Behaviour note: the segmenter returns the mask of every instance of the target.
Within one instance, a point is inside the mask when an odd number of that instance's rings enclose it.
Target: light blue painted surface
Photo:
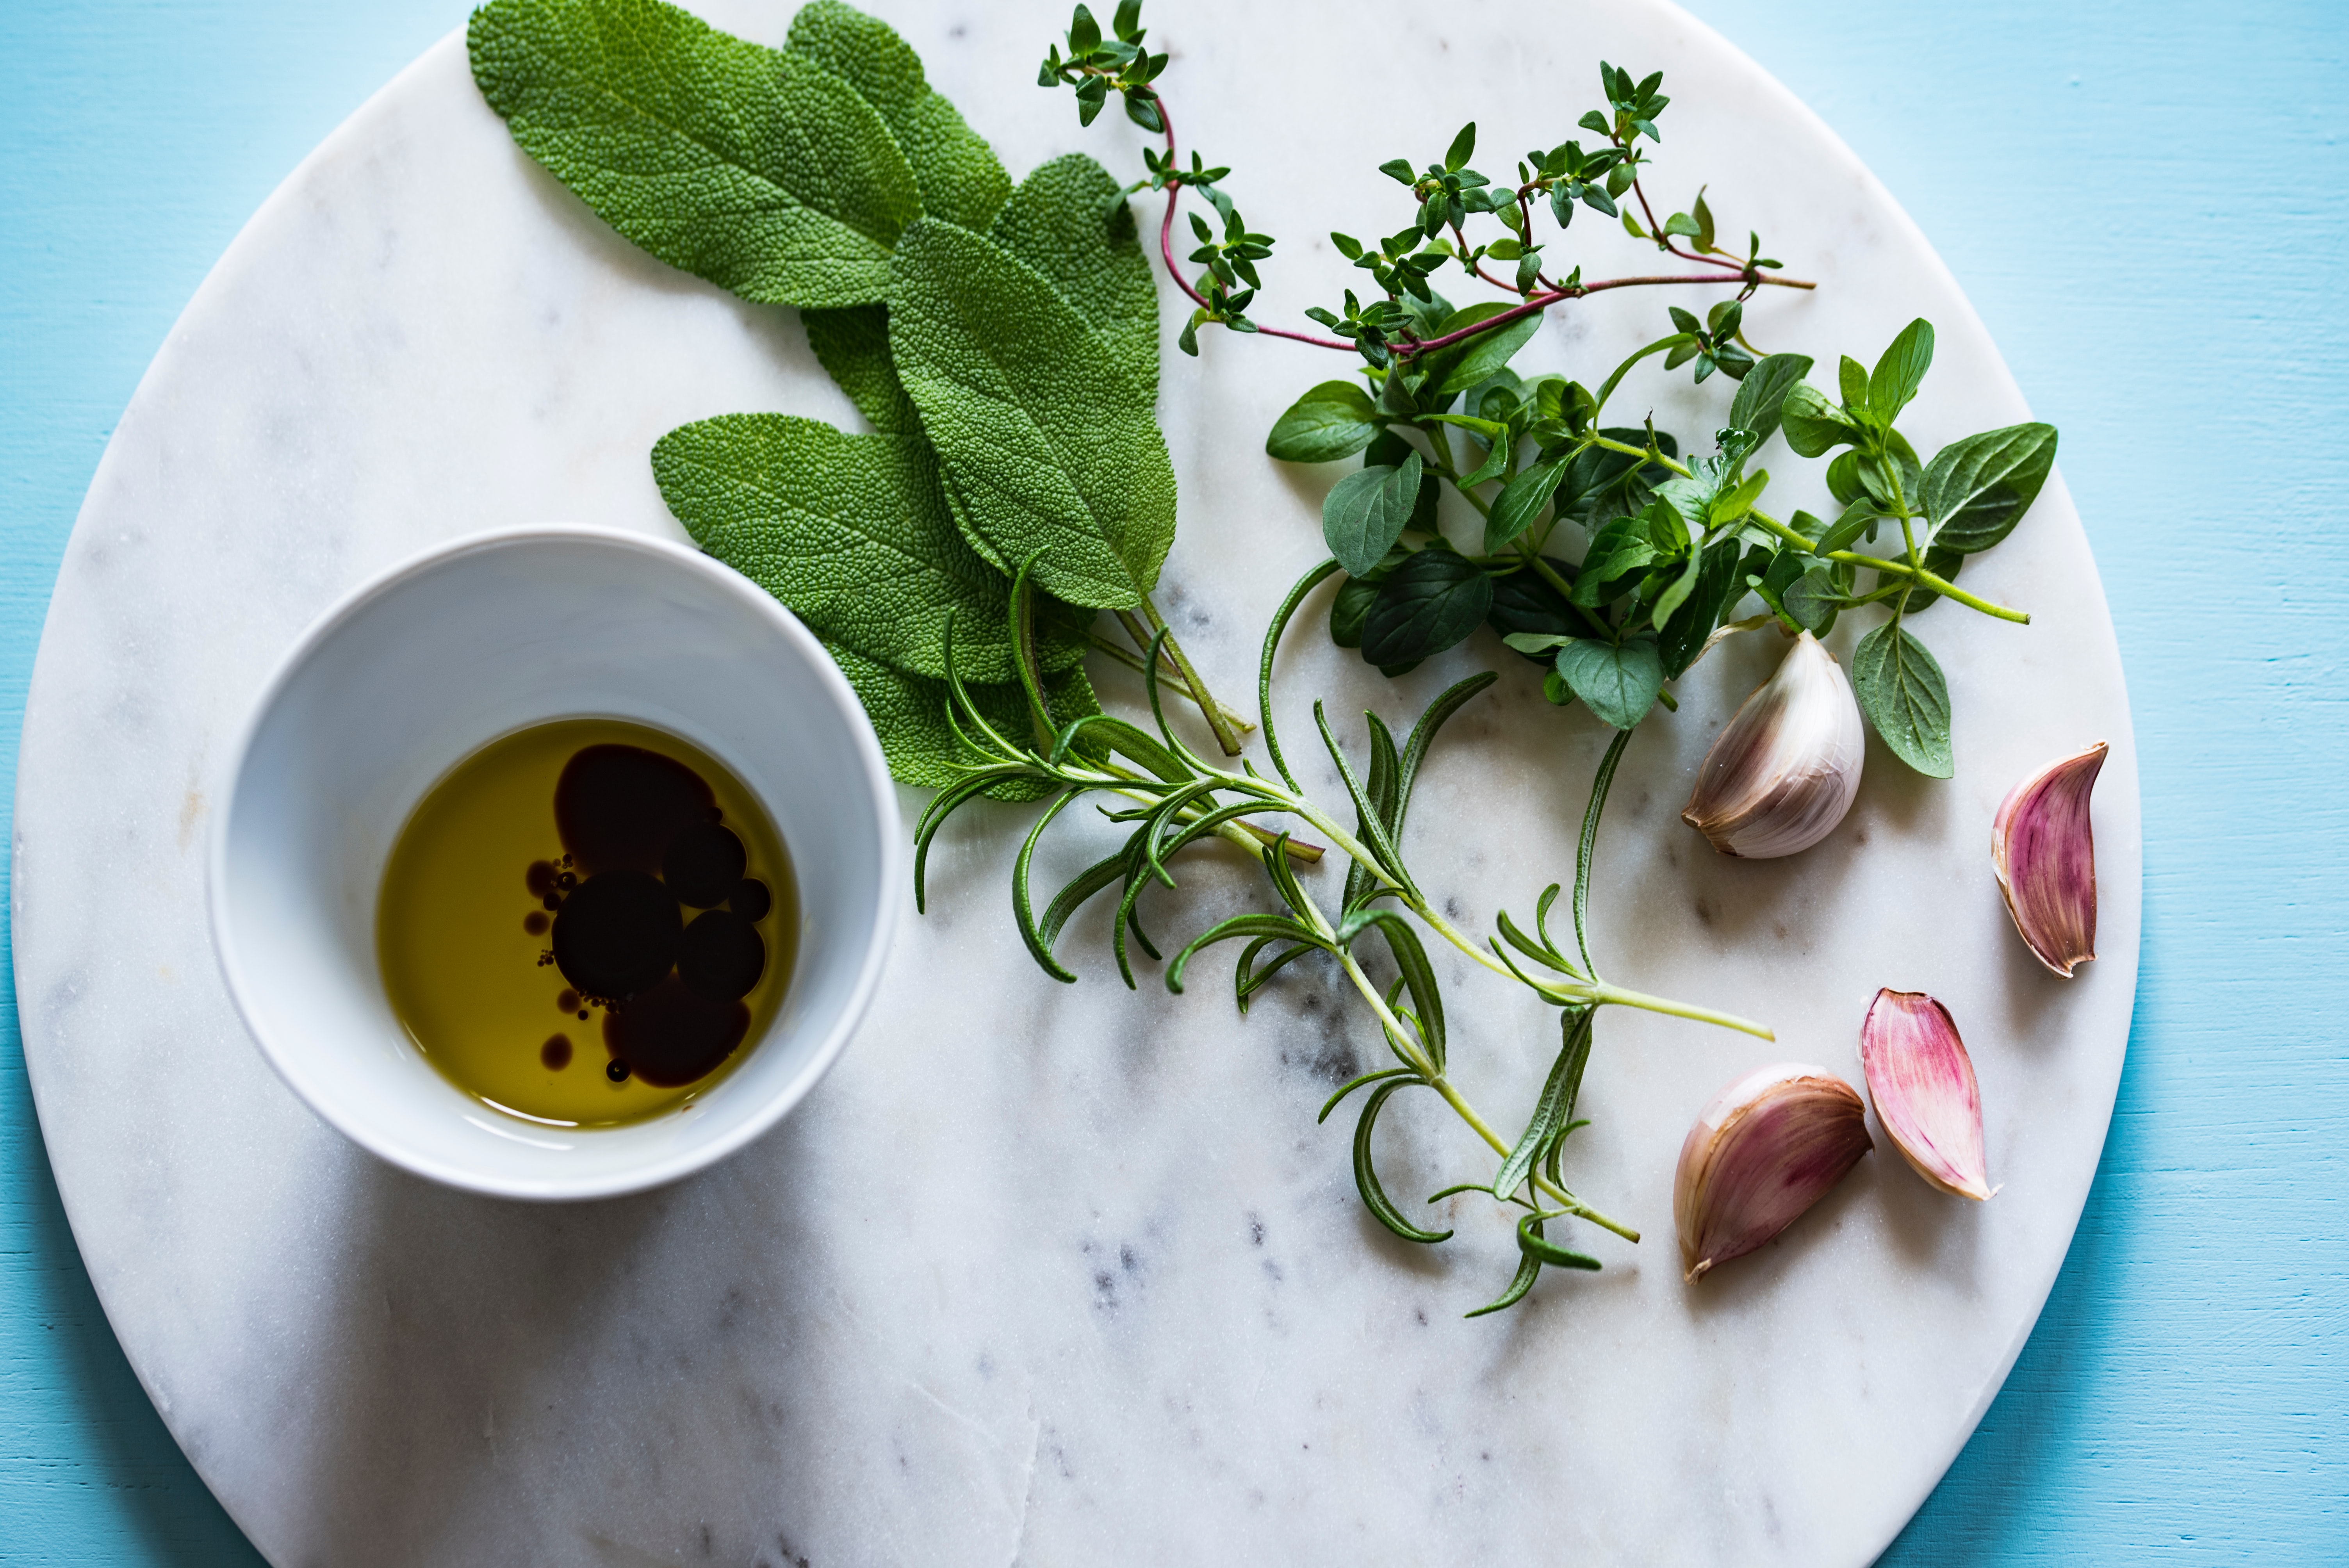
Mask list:
[[[2097,552],[2130,675],[2147,810],[2146,936],[2136,1026],[2111,1136],[2080,1233],[2037,1332],[1973,1441],[1885,1562],[1899,1568],[2128,1562],[2349,1563],[2349,1054],[2340,1019],[2349,965],[2343,884],[2349,812],[2349,7],[2333,0],[2225,5],[2008,0],[1892,8],[1855,0],[1702,0],[1695,8],[1820,110],[1909,207],[1968,289],[2038,412],[2064,429],[2063,464]],[[171,321],[240,223],[306,150],[463,12],[447,0],[9,0],[0,12],[0,745],[12,777],[25,688],[57,559],[107,434]],[[11,997],[0,1013],[0,1562],[115,1568],[210,1568],[258,1562],[181,1459],[123,1361],[77,1258],[33,1121]]]

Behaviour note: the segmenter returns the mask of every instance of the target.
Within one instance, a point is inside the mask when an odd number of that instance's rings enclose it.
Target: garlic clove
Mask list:
[[[1883,988],[1871,1005],[1861,1031],[1861,1057],[1868,1092],[1884,1129],[1911,1166],[1930,1184],[1951,1194],[1982,1201],[1994,1194],[1988,1184],[1979,1087],[1970,1057],[1948,1009],[1930,995]]]
[[[1687,1281],[1768,1243],[1837,1184],[1872,1146],[1858,1093],[1821,1068],[1788,1062],[1759,1069],[1729,1084],[1709,1101],[1685,1139],[1675,1178],[1674,1213]]]
[[[1808,631],[1804,631],[1769,681],[1751,694],[1711,748],[1699,769],[1697,785],[1682,816],[1725,855],[1760,859],[1795,854],[1825,838],[1847,815],[1859,787],[1865,746],[1861,717],[1850,684],[1837,661]]]
[[[2072,978],[2077,965],[2095,957],[2096,890],[2090,800],[2107,748],[2101,740],[2081,753],[2052,762],[2017,784],[1997,810],[1992,831],[1993,866],[2014,925],[2035,955],[2056,975]]]

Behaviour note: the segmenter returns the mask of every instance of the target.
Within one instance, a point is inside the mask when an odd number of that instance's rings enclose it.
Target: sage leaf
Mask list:
[[[721,33],[662,0],[493,0],[472,14],[467,38],[475,82],[522,148],[621,234],[658,258],[756,302],[824,308],[874,303],[887,294],[891,250],[921,207],[915,175],[881,115],[845,81],[802,55],[766,48]]]
[[[1143,408],[1154,408],[1159,382],[1158,300],[1151,263],[1143,253],[1123,188],[1097,161],[1073,153],[1041,164],[1022,181],[991,222],[988,235],[1014,257],[1040,273],[1108,346],[1112,357],[1133,382]]]
[[[1071,603],[1114,609],[1135,607],[1154,584],[1175,528],[1176,483],[1164,437],[1108,346],[1045,276],[984,235],[925,218],[906,227],[893,262],[888,327],[898,371],[935,448],[968,538],[999,567],[1035,560],[1035,582],[1046,591]]]
[[[1783,405],[1789,391],[1806,377],[1815,363],[1808,356],[1784,353],[1766,356],[1747,372],[1732,404],[1729,425],[1753,432],[1758,442],[1765,439],[1779,428]]]
[[[1663,686],[1663,670],[1654,639],[1638,635],[1618,645],[1594,639],[1576,639],[1559,647],[1555,659],[1557,672],[1567,686],[1601,720],[1621,730],[1632,729],[1652,707]]]
[[[1267,453],[1278,460],[1305,463],[1338,460],[1365,449],[1378,435],[1381,427],[1367,392],[1357,383],[1346,380],[1330,380],[1314,387],[1297,400],[1277,421],[1266,441]]]
[[[774,414],[721,416],[673,429],[654,447],[651,467],[665,500],[700,548],[766,588],[826,641],[911,673],[942,679],[947,618],[954,616],[956,663],[967,680],[999,684],[1017,678],[1007,623],[1008,583],[963,541],[947,508],[926,443],[910,437],[845,434],[816,420]],[[1063,613],[1038,615],[1039,662],[1048,670],[1067,669],[1081,658],[1081,632]]]
[[[1342,478],[1325,499],[1323,512],[1325,542],[1350,576],[1366,576],[1377,567],[1413,517],[1421,487],[1423,461],[1415,449],[1399,465],[1364,468]]]
[[[962,781],[969,758],[947,718],[950,695],[947,684],[867,659],[843,645],[826,645],[874,725],[893,779],[917,788],[942,789]],[[1026,695],[1019,684],[973,685],[964,686],[988,722],[1014,741],[1031,737],[1032,721]],[[1055,717],[1062,723],[1102,710],[1081,663],[1046,679],[1045,691]],[[985,793],[1008,801],[1033,801],[1055,793],[1061,786],[1048,779],[1032,776],[996,784]]]
[[[918,54],[883,21],[836,0],[812,0],[793,16],[785,45],[847,82],[884,119],[913,171],[923,212],[973,229],[985,229],[1011,191],[1011,181],[987,141],[969,128],[952,104],[928,86]]]
[[[1381,583],[1364,622],[1361,648],[1364,658],[1382,667],[1413,664],[1459,644],[1485,621],[1493,603],[1492,579],[1471,561],[1450,549],[1432,548],[1418,552],[1392,571]]]
[[[921,436],[920,419],[897,374],[890,349],[885,306],[876,304],[802,312],[802,322],[815,357],[856,407],[878,432],[913,437]]]
[[[1921,487],[1923,507],[1934,525],[1933,541],[1937,546],[1962,554],[1989,549],[2008,536],[2035,500],[2051,470],[2058,444],[2055,428],[2043,423],[2025,423],[1966,438],[1940,449],[1924,472]]]
[[[1854,649],[1851,676],[1859,704],[1880,737],[1902,761],[1927,777],[1948,779],[1953,775],[1950,700],[1945,678],[1937,662],[1922,644],[1895,622],[1888,622],[1871,630]]]

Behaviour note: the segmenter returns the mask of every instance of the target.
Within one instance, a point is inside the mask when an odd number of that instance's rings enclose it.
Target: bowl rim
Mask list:
[[[208,916],[214,956],[241,1023],[271,1068],[314,1114],[354,1143],[391,1165],[449,1187],[492,1197],[537,1202],[572,1202],[615,1197],[667,1185],[726,1159],[769,1131],[826,1076],[868,1011],[892,946],[903,892],[905,851],[895,792],[875,733],[852,687],[817,638],[779,601],[745,576],[698,550],[652,535],[593,523],[538,522],[481,530],[422,549],[370,575],[340,595],[300,632],[273,665],[234,734],[206,856]],[[330,1110],[302,1067],[261,1022],[248,995],[253,984],[237,947],[227,898],[228,860],[245,768],[264,724],[305,665],[364,609],[394,590],[457,562],[518,547],[566,543],[623,550],[699,577],[769,624],[816,674],[818,686],[845,721],[881,837],[881,888],[862,941],[863,955],[845,1004],[805,1066],[729,1130],[635,1167],[592,1177],[514,1179],[492,1176],[418,1153],[369,1125]]]

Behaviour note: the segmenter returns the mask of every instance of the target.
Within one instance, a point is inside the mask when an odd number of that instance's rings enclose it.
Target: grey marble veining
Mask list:
[[[854,423],[787,312],[748,306],[632,252],[519,155],[471,89],[459,39],[438,46],[324,145],[255,217],[196,297],[124,415],[68,549],[31,691],[18,791],[15,960],[35,1095],[72,1222],[110,1317],[166,1420],[239,1522],[277,1564],[1448,1563],[1498,1560],[1537,1539],[1560,1562],[1862,1563],[1889,1538],[1965,1439],[2026,1336],[2071,1236],[2111,1110],[2135,985],[2139,868],[2136,770],[2119,665],[2092,560],[2059,479],[2016,538],[1968,567],[1967,584],[2035,612],[2027,631],[1938,608],[1924,624],[1957,696],[1959,777],[1920,781],[1873,744],[1857,809],[1826,843],[1789,862],[1723,861],[1675,820],[1695,761],[1775,650],[1743,637],[1712,655],[1630,749],[1600,851],[1594,950],[1613,979],[1767,1018],[1777,1046],[1639,1014],[1604,1016],[1568,1180],[1649,1234],[1638,1248],[1587,1232],[1604,1274],[1546,1280],[1518,1312],[1462,1323],[1509,1274],[1512,1243],[1488,1206],[1454,1201],[1457,1240],[1431,1252],[1388,1238],[1353,1197],[1344,1128],[1311,1116],[1377,1043],[1333,974],[1298,965],[1241,1020],[1213,956],[1183,997],[1117,985],[1096,913],[1064,941],[1084,980],[1061,987],[1027,961],[1006,908],[1011,810],[968,814],[934,856],[931,913],[905,916],[886,993],[840,1068],[781,1130],[726,1165],[666,1191],[593,1206],[532,1208],[448,1193],[381,1167],[316,1122],[272,1076],[234,1020],[208,951],[201,852],[227,742],[273,658],[333,595],[419,545],[500,522],[565,517],[675,535],[645,463],[652,441],[688,418],[771,407]],[[1313,79],[1360,79],[1410,48],[1442,63],[1381,112],[1379,156],[1438,149],[1473,114],[1489,166],[1567,135],[1604,58],[1666,72],[1674,96],[1657,193],[1682,203],[1702,179],[1727,232],[1756,227],[1817,294],[1767,290],[1747,319],[1764,347],[1871,356],[1912,314],[1940,325],[1939,362],[1910,422],[1925,445],[2027,415],[1993,346],[1907,218],[1823,127],[1718,38],[1655,3],[1577,10],[1547,57],[1490,50],[1500,6],[1473,3],[1326,29]],[[1934,1194],[1885,1147],[1779,1243],[1687,1288],[1671,1242],[1670,1170],[1690,1118],[1736,1071],[1790,1057],[1857,1077],[1857,1022],[1879,984],[1930,990],[1953,1007],[1981,1071],[1996,1200],[1978,1208]],[[1171,351],[1161,409],[1183,480],[1183,522],[1160,600],[1228,697],[1248,692],[1262,617],[1319,550],[1318,476],[1263,459],[1263,430],[1335,356],[1210,335],[1196,361]],[[1281,246],[1263,313],[1281,317],[1343,285],[1323,231],[1398,212],[1349,123],[1278,59],[1237,46],[1249,6],[1208,0],[1154,16],[1181,122]],[[1414,807],[1413,861],[1472,932],[1565,873],[1599,733],[1543,704],[1529,665],[1505,657],[1502,683],[1454,721]],[[1991,811],[2027,768],[2097,738],[2115,747],[2097,795],[2104,955],[2070,985],[2042,973],[2009,931],[1987,861]],[[1071,148],[1138,167],[1131,127],[1079,131],[1065,98],[1030,85],[1061,7],[885,6],[1015,172]],[[1441,953],[1463,1085],[1498,1118],[1523,1115],[1555,1039],[1540,1008]],[[1306,632],[1285,661],[1278,707],[1300,759],[1311,698],[1401,717],[1493,652],[1462,649],[1392,685]],[[1592,379],[1651,331],[1663,302],[1619,297],[1554,315],[1521,363]],[[1381,1163],[1400,1195],[1490,1172],[1458,1123],[1404,1098],[1381,1126]],[[1244,870],[1203,855],[1150,914],[1168,933],[1260,900]],[[1729,393],[1651,376],[1626,389],[1685,437],[1718,423]],[[1574,231],[1593,276],[1656,259],[1587,217]],[[780,41],[791,6],[728,0],[712,19]],[[161,914],[128,939],[111,917],[126,887]],[[1081,828],[1049,851],[1055,870],[1098,850]]]

